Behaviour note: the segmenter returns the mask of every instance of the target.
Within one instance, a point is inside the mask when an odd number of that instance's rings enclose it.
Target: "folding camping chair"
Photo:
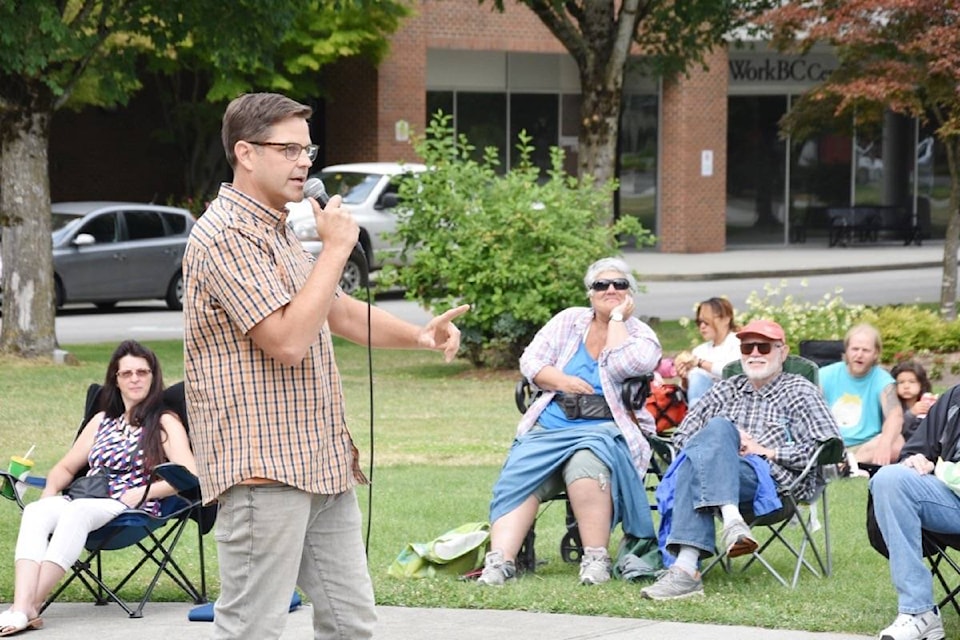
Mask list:
[[[749,505],[740,505],[741,513],[753,532],[759,530],[767,534],[740,570],[745,571],[755,562],[759,563],[784,586],[795,587],[803,567],[818,577],[830,576],[832,569],[832,551],[830,541],[829,512],[825,468],[832,467],[842,461],[844,448],[841,438],[832,438],[820,443],[800,475],[790,485],[777,487],[782,506],[778,511],[758,517],[751,513]],[[794,561],[791,579],[789,583],[762,554],[777,541],[792,554]],[[813,362],[799,356],[788,355],[784,363],[785,372],[804,376],[814,384],[818,383],[818,367]],[[805,517],[795,491],[813,473],[818,479],[818,493],[808,502],[809,512]],[[719,563],[728,571],[732,571],[732,561],[722,552],[702,570],[703,575]],[[742,372],[741,360],[735,360],[724,367],[723,377],[727,378]],[[816,502],[820,504],[820,520],[823,532],[823,544],[819,543],[816,536],[815,516]],[[787,529],[793,521],[798,525],[800,541],[798,545]],[[815,564],[807,558],[807,549],[812,553]]]
[[[954,555],[960,548],[960,535],[939,533],[922,529],[921,533],[922,539],[922,552],[930,567],[931,573],[942,589],[944,595],[938,602],[938,608],[942,610],[949,602],[960,616],[960,562]],[[869,542],[876,551],[888,559],[889,553],[875,517],[872,493],[868,493],[866,526]]]
[[[566,508],[565,520],[566,530],[560,541],[560,557],[567,563],[579,562],[583,554],[583,547],[575,516],[565,493],[560,493],[551,500],[563,500]],[[657,482],[676,454],[667,437],[646,435],[647,439],[651,446],[652,454],[647,476],[646,490],[651,493],[655,490]],[[652,374],[626,379],[622,389],[622,399],[626,407],[634,413],[645,409],[650,390]],[[536,567],[535,538],[536,540],[535,521],[527,534],[516,558],[517,567],[523,571],[534,572]],[[542,391],[525,378],[521,378],[515,386],[515,402],[519,412],[524,413]],[[654,500],[652,507],[656,508]]]
[[[844,353],[844,349],[843,340],[801,340],[799,344],[799,355],[813,362],[819,367],[841,361]]]
[[[162,478],[178,489],[179,493],[162,500],[160,516],[137,509],[128,509],[104,526],[90,533],[84,545],[87,555],[78,559],[65,579],[43,605],[41,612],[51,605],[65,589],[76,580],[83,584],[94,597],[98,606],[114,601],[132,618],[139,618],[161,576],[166,575],[198,605],[207,601],[203,536],[212,526],[216,515],[215,507],[203,507],[197,478],[182,466],[167,462],[154,469],[148,483]],[[172,556],[191,518],[197,522],[200,571],[200,589],[196,587]],[[128,548],[137,549],[142,553],[134,566],[112,586],[106,582],[103,569],[104,553]],[[138,603],[127,603],[119,593],[145,566],[156,566],[148,586]],[[165,405],[180,415],[183,423],[187,426],[183,383],[177,383],[164,392]],[[97,411],[100,385],[92,384],[88,389],[82,428]],[[77,475],[86,474],[86,468]]]

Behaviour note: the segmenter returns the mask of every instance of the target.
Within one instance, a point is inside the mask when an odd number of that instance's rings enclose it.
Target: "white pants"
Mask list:
[[[125,505],[117,499],[104,498],[69,500],[61,496],[51,496],[28,504],[24,509],[15,552],[15,560],[30,560],[40,563],[44,561],[53,562],[67,571],[79,557],[89,533],[105,525],[126,509]]]

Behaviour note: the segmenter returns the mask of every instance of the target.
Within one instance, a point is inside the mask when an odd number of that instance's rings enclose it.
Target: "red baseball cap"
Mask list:
[[[784,331],[780,325],[774,321],[763,319],[751,320],[746,326],[737,332],[737,337],[741,339],[748,335],[758,335],[776,341],[785,341],[785,335]]]

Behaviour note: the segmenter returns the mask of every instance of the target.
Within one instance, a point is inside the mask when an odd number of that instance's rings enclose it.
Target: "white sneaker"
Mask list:
[[[595,548],[585,548],[583,557],[580,564],[579,577],[580,584],[585,585],[596,585],[605,583],[609,581],[611,576],[611,560],[608,551],[604,548],[599,547]]]
[[[935,609],[919,614],[899,614],[892,624],[880,632],[879,640],[942,640],[945,636],[941,618],[937,609]]]
[[[514,561],[506,561],[501,551],[496,550],[487,553],[485,556],[484,567],[480,577],[476,580],[478,584],[489,586],[503,586],[506,582],[515,578],[516,574],[516,569]]]

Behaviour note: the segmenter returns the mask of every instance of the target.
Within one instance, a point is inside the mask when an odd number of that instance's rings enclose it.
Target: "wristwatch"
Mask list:
[[[613,312],[610,316],[610,321],[619,322],[623,322],[624,320],[623,314],[620,312]]]

